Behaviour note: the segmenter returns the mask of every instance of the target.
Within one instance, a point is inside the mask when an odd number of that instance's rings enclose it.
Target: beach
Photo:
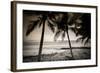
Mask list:
[[[41,58],[41,61],[57,61],[72,60],[78,60],[91,59],[91,50],[90,46],[84,46],[83,44],[79,43],[77,43],[73,42],[72,45],[72,51],[74,58],[75,59],[72,59],[71,54],[71,53],[68,43],[64,42],[60,42],[54,43],[48,42],[50,43],[45,42],[43,46]],[[24,46],[23,55],[23,62],[37,62],[39,47],[39,43],[27,44],[25,42]]]

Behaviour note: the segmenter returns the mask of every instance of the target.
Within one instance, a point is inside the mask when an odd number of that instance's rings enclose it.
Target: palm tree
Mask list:
[[[84,45],[88,43],[89,41],[90,43],[91,35],[91,15],[88,13],[77,13],[79,14],[74,13],[73,16],[74,17],[70,20],[69,24],[71,25],[75,25],[76,26],[71,28],[76,34],[76,36],[81,36],[76,40],[78,41],[82,40],[80,41],[84,42]],[[80,22],[78,21],[76,20],[80,20]]]
[[[57,31],[55,35],[55,41],[61,34],[62,36],[62,40],[64,40],[65,36],[66,33],[67,35],[67,36],[69,44],[71,54],[72,58],[73,60],[74,58],[74,54],[73,56],[72,48],[69,35],[68,30],[69,28],[70,30],[71,28],[72,32],[73,30],[77,37],[78,36],[82,36],[76,40],[79,41],[77,40],[81,40],[83,42],[84,40],[85,43],[84,44],[88,43],[89,41],[90,43],[91,35],[91,15],[87,13],[62,13],[61,15],[63,16],[58,20],[60,21],[56,22],[57,26]],[[73,26],[74,24],[74,28]]]
[[[68,20],[69,18],[68,13],[61,13],[61,17],[60,17],[58,22],[56,22],[57,24],[57,30],[55,35],[55,39],[54,37],[55,41],[61,34],[62,36],[62,40],[64,40],[65,36],[65,34],[67,34],[68,42],[69,42],[69,46],[71,54],[71,59],[74,59],[74,55],[73,55],[71,43],[68,31],[69,27],[68,29]]]
[[[89,42],[90,42],[91,36],[91,15],[89,14],[83,14],[82,18],[81,16],[82,23],[80,25],[82,26],[78,29],[77,30],[77,35],[81,35],[82,36],[78,39],[82,39],[82,43],[83,41],[85,45],[86,44]]]
[[[41,55],[43,46],[44,38],[45,27],[46,23],[48,26],[52,31],[53,33],[55,30],[54,23],[53,22],[56,18],[55,17],[56,13],[52,12],[37,12],[39,11],[33,12],[32,10],[32,13],[36,15],[38,18],[38,19],[34,21],[30,21],[31,23],[28,27],[26,34],[28,36],[37,26],[40,27],[42,26],[42,32],[40,42],[39,50],[38,55],[38,59],[36,60],[41,61]]]

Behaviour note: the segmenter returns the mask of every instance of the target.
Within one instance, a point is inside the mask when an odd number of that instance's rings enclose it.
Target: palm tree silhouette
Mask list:
[[[78,38],[77,41],[78,41],[82,40],[80,41],[84,42],[84,45],[88,43],[89,41],[90,43],[91,35],[91,14],[87,13],[80,13],[76,14],[76,12],[73,17],[70,21],[69,24],[72,25],[74,24],[76,26],[71,28],[76,34],[76,36],[82,36]],[[80,22],[76,20],[78,20],[82,21]]]
[[[82,22],[80,25],[82,26],[78,29],[77,30],[77,34],[75,35],[80,35],[82,36],[78,39],[80,40],[81,38],[83,43],[84,41],[84,44],[88,44],[86,43],[90,42],[91,36],[91,15],[89,14],[83,14],[81,18]]]
[[[44,38],[45,26],[47,23],[48,27],[52,30],[53,33],[55,31],[55,27],[53,26],[55,26],[53,22],[55,21],[56,17],[54,16],[58,13],[51,12],[47,12],[43,11],[45,12],[40,11],[42,12],[38,11],[40,12],[37,11],[35,12],[31,12],[34,13],[38,18],[38,20],[32,21],[30,21],[31,23],[28,27],[26,34],[28,36],[38,25],[38,27],[42,27],[42,32],[41,36],[39,49],[37,61],[41,61],[41,55],[43,46]]]
[[[69,42],[69,46],[71,54],[71,58],[69,59],[74,59],[74,55],[73,55],[71,43],[68,30],[69,30],[68,25],[68,20],[69,18],[68,13],[63,13],[59,14],[61,15],[59,19],[60,19],[57,23],[56,21],[57,26],[57,30],[54,38],[56,42],[56,40],[61,34],[62,36],[62,42],[64,40],[65,36],[65,34],[67,34],[68,42]]]

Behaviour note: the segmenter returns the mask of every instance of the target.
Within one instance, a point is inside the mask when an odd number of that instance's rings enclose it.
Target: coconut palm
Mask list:
[[[62,42],[64,39],[66,34],[67,34],[68,42],[69,42],[69,46],[71,54],[71,59],[74,59],[74,55],[73,55],[71,43],[68,30],[69,30],[68,23],[69,18],[68,13],[61,13],[60,16],[59,21],[55,23],[57,23],[57,31],[56,32],[54,40],[55,38],[55,42],[57,38],[61,35],[62,35]]]
[[[76,35],[80,35],[82,36],[78,39],[81,39],[83,43],[83,40],[85,45],[86,43],[90,42],[91,36],[91,15],[89,14],[83,14],[81,18],[82,22],[80,25],[82,26],[78,29],[76,30],[78,31]]]
[[[91,18],[90,14],[86,13],[62,13],[60,19],[59,17],[59,21],[55,23],[57,24],[57,30],[55,36],[55,41],[61,34],[62,36],[62,40],[64,40],[65,36],[66,33],[67,35],[67,36],[69,44],[71,54],[72,58],[73,60],[74,58],[74,54],[73,56],[72,48],[69,35],[68,31],[70,28],[73,32],[74,30],[74,34],[75,32],[76,36],[81,36],[77,39],[78,40],[76,41],[81,40],[82,42],[85,41],[84,45],[85,44],[90,41],[91,37]]]
[[[76,36],[81,36],[76,40],[78,41],[82,40],[80,41],[84,42],[84,45],[88,43],[89,41],[90,43],[91,35],[91,15],[88,13],[82,13],[78,14],[74,13],[72,18],[71,19],[69,23],[70,25],[74,25],[76,26],[71,28],[76,34]],[[79,20],[80,20],[80,21],[79,22]]]
[[[35,31],[33,30],[37,27],[42,27],[42,31],[41,29],[42,32],[40,42],[39,50],[38,55],[38,59],[36,60],[41,61],[41,55],[43,46],[44,38],[45,27],[46,23],[48,26],[52,31],[53,33],[55,30],[53,21],[55,20],[55,15],[58,13],[50,12],[40,12],[36,11],[34,12],[32,11],[31,13],[36,15],[36,16],[38,19],[34,21],[29,21],[32,23],[28,25],[28,28],[26,33],[27,37],[32,31]]]

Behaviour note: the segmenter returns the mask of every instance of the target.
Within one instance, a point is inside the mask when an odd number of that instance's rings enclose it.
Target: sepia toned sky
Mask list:
[[[24,41],[40,41],[42,29],[42,27],[38,28],[40,27],[38,27],[27,36],[26,37],[26,33],[29,23],[30,25],[30,21],[34,21],[37,20],[36,15],[34,14],[25,14],[24,12],[23,17],[23,35]],[[45,28],[44,39],[44,41],[49,41],[53,42],[54,41],[54,37],[55,33],[54,34],[46,24]],[[70,40],[76,40],[77,38],[74,33],[70,30],[69,31]],[[61,36],[58,36],[60,37],[56,40],[62,40]],[[69,40],[67,38],[67,34],[64,40]]]

